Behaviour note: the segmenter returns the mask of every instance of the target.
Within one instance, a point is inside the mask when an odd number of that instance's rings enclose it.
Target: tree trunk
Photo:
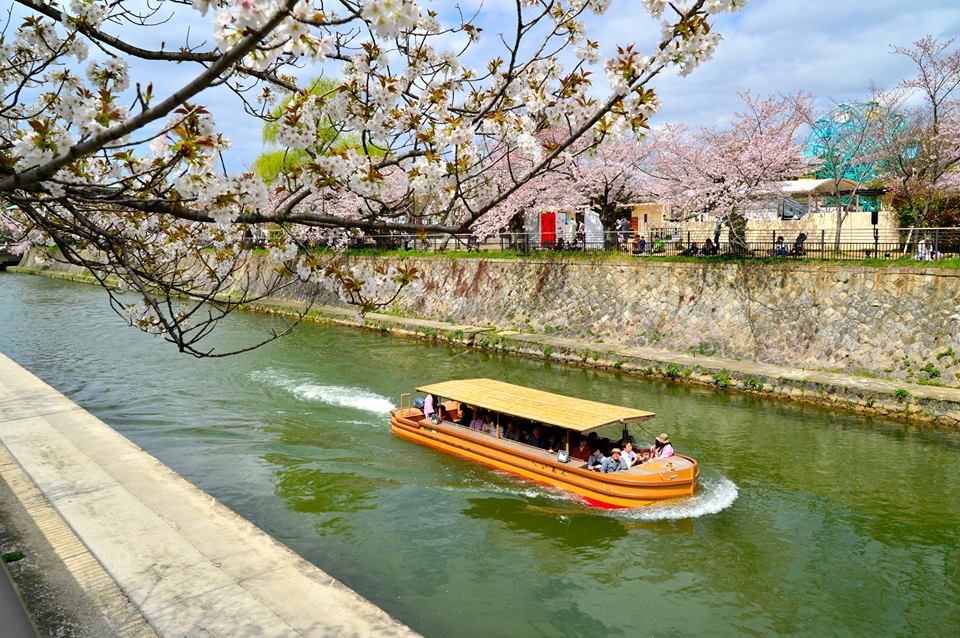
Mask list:
[[[750,252],[746,242],[746,233],[747,219],[743,214],[735,209],[727,218],[726,222],[728,227],[729,247],[729,252],[736,255],[745,256]]]
[[[841,209],[838,205],[838,209],[836,215],[836,222],[834,244],[834,256],[838,256],[840,251],[841,230],[844,219],[843,218],[843,214]]]

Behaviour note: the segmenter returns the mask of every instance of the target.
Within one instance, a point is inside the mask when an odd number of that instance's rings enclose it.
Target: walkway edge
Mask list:
[[[88,596],[97,613],[110,628],[112,638],[149,638],[157,635],[103,567],[54,508],[20,465],[10,454],[5,445],[0,442],[0,480],[4,481],[53,550],[66,570]]]

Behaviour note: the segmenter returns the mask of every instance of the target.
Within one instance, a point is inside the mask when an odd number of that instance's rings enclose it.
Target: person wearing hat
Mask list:
[[[667,433],[662,433],[656,437],[654,444],[649,449],[649,458],[666,458],[671,456],[674,454],[674,450],[671,444]]]
[[[620,448],[614,447],[611,452],[611,457],[605,458],[602,463],[600,471],[604,473],[610,473],[629,469],[629,465],[626,460],[622,455]]]

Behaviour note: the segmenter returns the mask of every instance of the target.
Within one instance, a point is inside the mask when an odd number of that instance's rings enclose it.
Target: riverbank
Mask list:
[[[260,635],[265,636],[415,636],[412,631],[185,480],[137,446],[0,353],[0,477],[29,516],[99,618],[112,636]]]
[[[308,320],[377,331],[495,352],[561,362],[566,364],[611,370],[749,394],[931,425],[943,431],[960,431],[960,390],[760,363],[673,352],[668,350],[607,344],[540,334],[527,334],[515,331],[372,313],[361,319],[354,311],[332,306],[313,307],[306,316]],[[301,310],[287,302],[273,300],[251,306],[248,310],[289,317],[296,316]]]
[[[373,330],[403,336],[443,342],[464,347],[561,362],[568,364],[613,370],[644,376],[713,387],[719,390],[741,392],[778,400],[799,402],[926,425],[945,431],[960,431],[960,388],[885,378],[867,370],[855,374],[719,356],[704,347],[682,353],[667,348],[608,342],[599,334],[571,336],[539,332],[531,328],[521,330],[488,324],[482,325],[404,315],[372,313],[362,318],[352,309],[331,305],[313,305],[306,316],[307,320]],[[247,310],[289,317],[298,315],[306,306],[295,299],[264,299]],[[97,283],[92,277],[81,272],[20,266],[13,271],[91,284]],[[458,290],[464,286],[461,280],[449,284]],[[960,335],[946,334],[946,339]]]

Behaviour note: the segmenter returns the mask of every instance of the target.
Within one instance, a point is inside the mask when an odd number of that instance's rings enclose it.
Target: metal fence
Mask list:
[[[481,240],[469,235],[417,235],[411,234],[367,235],[355,238],[350,244],[351,249],[405,250],[412,252],[444,252],[465,251],[488,252],[509,251],[527,254],[552,253],[616,252],[628,256],[734,256],[748,258],[780,257],[808,258],[830,260],[897,259],[909,256],[919,260],[930,260],[960,257],[960,228],[910,228],[874,230],[862,229],[842,230],[838,238],[835,230],[800,231],[793,229],[753,231],[748,228],[742,241],[730,241],[725,229],[718,238],[716,233],[704,231],[685,231],[680,227],[652,229],[641,234],[633,231],[609,231],[588,236],[580,234],[570,239],[559,236],[545,236],[528,233],[503,233]]]

